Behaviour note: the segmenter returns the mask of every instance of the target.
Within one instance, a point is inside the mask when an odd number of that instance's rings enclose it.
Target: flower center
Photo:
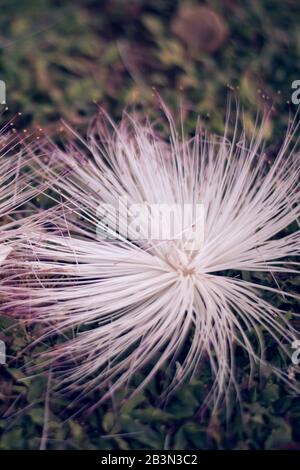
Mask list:
[[[180,269],[182,273],[185,277],[188,276],[193,276],[191,275],[195,274],[195,268],[187,266],[185,267],[181,267]]]

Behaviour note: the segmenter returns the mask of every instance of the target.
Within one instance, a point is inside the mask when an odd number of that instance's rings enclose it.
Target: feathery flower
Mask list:
[[[168,390],[199,373],[199,365],[209,363],[214,379],[209,397],[216,405],[231,386],[236,386],[235,366],[235,347],[242,347],[248,355],[252,371],[257,364],[265,364],[264,332],[272,336],[286,353],[298,334],[288,321],[284,312],[264,299],[263,292],[294,297],[280,288],[276,276],[296,273],[299,264],[294,257],[300,254],[300,230],[288,232],[287,228],[300,218],[299,187],[300,159],[292,143],[297,129],[290,127],[282,145],[271,165],[266,162],[263,137],[264,120],[251,139],[247,139],[245,130],[239,131],[237,118],[232,139],[228,137],[228,122],[223,138],[210,137],[198,127],[192,139],[187,139],[182,132],[178,133],[167,110],[170,135],[169,141],[163,141],[151,123],[142,124],[133,117],[125,116],[118,127],[108,118],[108,126],[98,119],[90,130],[87,141],[80,139],[64,150],[53,147],[49,164],[40,166],[40,174],[49,180],[53,189],[65,202],[41,216],[42,231],[29,239],[29,251],[23,243],[22,254],[27,256],[27,261],[20,261],[20,268],[35,272],[30,281],[26,279],[30,292],[30,309],[23,298],[11,301],[16,314],[45,326],[45,335],[62,333],[60,344],[42,355],[42,361],[59,374],[61,385],[67,388],[82,387],[83,393],[102,388],[104,399],[121,387],[127,386],[133,374],[148,365],[146,376],[135,392],[139,391],[163,365],[174,361],[184,346],[185,355]],[[123,219],[115,228],[113,207],[126,200],[130,208],[135,204],[158,205],[202,205],[204,212],[204,238],[196,248],[186,244],[184,237],[168,240],[146,238],[152,213],[143,213],[139,228],[142,238],[134,237]],[[266,273],[266,281],[259,284],[240,274],[249,272]],[[99,207],[108,210],[109,238],[103,237],[104,217]],[[287,380],[287,373],[274,367],[275,373]],[[270,274],[276,284],[267,284]],[[195,220],[190,219],[189,231],[195,224]],[[250,339],[249,332],[256,334],[256,340]]]
[[[11,252],[13,242],[13,229],[17,229],[16,217],[19,207],[31,198],[36,190],[31,187],[29,180],[29,174],[20,170],[28,163],[28,155],[24,146],[20,148],[21,139],[15,134],[6,132],[8,124],[0,131],[0,266]]]

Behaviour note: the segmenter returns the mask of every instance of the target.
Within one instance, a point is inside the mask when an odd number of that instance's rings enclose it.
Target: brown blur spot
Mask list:
[[[228,32],[226,24],[221,16],[210,8],[205,6],[189,6],[180,9],[173,20],[171,26],[172,32],[178,36],[182,41],[192,49],[211,53],[216,51],[224,42]]]

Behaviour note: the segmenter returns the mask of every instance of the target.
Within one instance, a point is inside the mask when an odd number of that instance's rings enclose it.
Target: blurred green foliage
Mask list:
[[[1,0],[0,33],[0,79],[5,81],[7,88],[7,119],[20,111],[24,115],[15,122],[17,127],[34,128],[41,125],[49,133],[57,133],[61,117],[80,129],[85,130],[89,118],[97,109],[96,103],[102,104],[117,120],[125,107],[143,105],[143,109],[150,115],[157,113],[157,101],[153,86],[175,112],[180,101],[185,111],[185,125],[188,132],[192,130],[198,113],[212,130],[222,132],[229,87],[234,90],[245,109],[244,116],[246,129],[253,129],[258,105],[272,107],[273,122],[265,133],[272,148],[283,133],[294,106],[290,102],[292,80],[300,79],[300,6],[298,0],[251,0],[247,2],[231,0],[202,2],[165,0],[105,0],[74,0],[70,2],[55,0]],[[241,384],[241,403],[233,403],[212,416],[210,406],[202,407],[211,379],[205,364],[196,380],[176,391],[165,404],[158,398],[168,380],[170,372],[163,370],[145,391],[117,409],[118,397],[90,413],[78,413],[80,407],[100,397],[87,397],[83,405],[53,393],[47,399],[48,377],[25,379],[19,367],[30,360],[30,355],[21,355],[22,350],[36,337],[36,332],[12,327],[6,331],[9,353],[14,359],[7,368],[1,366],[0,389],[0,449],[37,449],[43,446],[50,449],[245,449],[300,448],[300,399],[290,395],[287,389],[265,370],[250,380],[248,366],[242,354],[238,355],[237,370]],[[273,363],[288,368],[271,339],[267,337],[267,348]],[[288,289],[299,285],[299,278],[293,280],[283,277],[279,281]],[[282,300],[280,306],[288,311],[300,309],[295,302]],[[187,20],[186,10],[202,5],[202,10],[190,15],[194,20]],[[2,318],[0,325],[5,330],[11,323]],[[140,377],[136,377],[130,387],[134,388]]]

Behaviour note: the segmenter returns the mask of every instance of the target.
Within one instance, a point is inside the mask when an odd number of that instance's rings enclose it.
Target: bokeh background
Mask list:
[[[291,102],[291,83],[300,78],[300,5],[298,0],[201,1],[151,0],[76,0],[70,1],[48,0],[0,0],[0,79],[6,82],[8,109],[2,115],[3,123],[13,117],[17,130],[30,132],[42,127],[45,133],[55,136],[64,132],[62,118],[84,134],[90,117],[97,111],[97,103],[107,109],[115,119],[119,119],[124,108],[141,108],[149,115],[157,115],[157,91],[175,114],[181,102],[187,131],[192,131],[197,114],[201,116],[211,131],[222,132],[228,94],[236,96],[244,109],[245,126],[250,133],[253,128],[258,108],[271,108],[271,119],[264,133],[270,150],[275,150],[296,107]],[[241,405],[233,401],[212,417],[210,407],[202,408],[202,402],[211,383],[209,371],[204,368],[198,378],[175,393],[167,403],[162,403],[158,396],[170,378],[167,370],[162,370],[145,391],[119,408],[118,397],[90,414],[77,413],[82,405],[51,392],[51,375],[22,381],[25,376],[22,368],[31,358],[21,351],[35,339],[36,332],[14,327],[8,319],[0,318],[0,326],[5,333],[9,357],[8,366],[0,366],[0,449],[280,449],[300,449],[300,397],[295,397],[266,370],[249,381],[249,370],[243,354],[237,357],[237,372],[241,385]],[[291,364],[285,363],[271,338],[267,338],[267,354],[274,364],[289,368]],[[297,303],[273,298],[269,293],[268,299],[287,311],[300,309]],[[292,279],[280,279],[287,289],[295,289],[299,283],[299,276]],[[252,273],[253,278],[264,282],[257,273]]]

